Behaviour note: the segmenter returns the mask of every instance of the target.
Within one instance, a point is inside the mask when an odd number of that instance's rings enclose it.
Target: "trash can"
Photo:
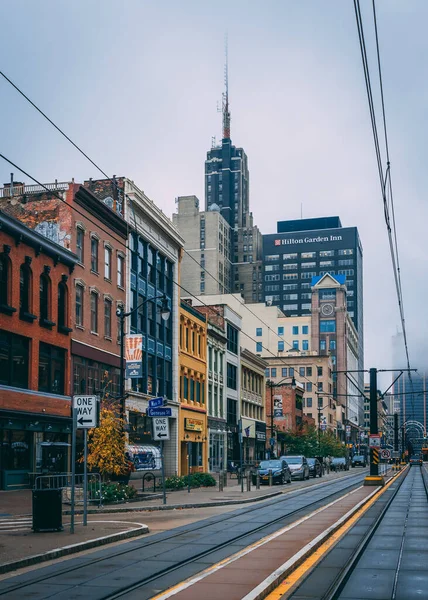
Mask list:
[[[42,489],[40,490],[33,490],[32,495],[32,528],[34,532],[44,532],[63,531],[62,520],[62,489]]]

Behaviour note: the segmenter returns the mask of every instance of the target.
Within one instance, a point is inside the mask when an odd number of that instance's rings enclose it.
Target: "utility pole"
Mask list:
[[[365,478],[364,485],[384,485],[384,478],[379,475],[379,462],[380,440],[378,428],[378,408],[377,403],[378,399],[377,386],[377,368],[371,368],[369,373],[370,373],[370,445],[370,475]]]
[[[398,421],[398,413],[394,413],[394,453],[395,459],[394,459],[396,468],[398,471],[399,465],[399,442]]]

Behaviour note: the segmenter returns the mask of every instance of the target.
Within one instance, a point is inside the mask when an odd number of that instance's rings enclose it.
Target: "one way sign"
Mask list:
[[[77,428],[90,429],[98,426],[98,409],[99,405],[97,396],[73,396],[73,408],[77,410],[77,422],[76,424]]]
[[[153,425],[153,440],[158,441],[164,441],[170,439],[169,428],[169,422],[168,417],[152,417]]]

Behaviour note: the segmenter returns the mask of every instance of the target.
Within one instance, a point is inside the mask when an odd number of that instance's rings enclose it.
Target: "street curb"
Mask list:
[[[196,508],[200,508],[221,506],[252,503],[259,501],[268,499],[283,494],[282,490],[254,498],[250,498],[224,501],[216,501],[204,503],[194,503],[170,505],[162,505],[146,507],[129,507],[123,508],[119,507],[115,508],[99,509],[88,509],[88,514],[104,514],[125,512],[149,512],[173,510],[182,510]],[[63,511],[63,514],[69,515],[72,511]],[[75,514],[83,514],[83,511],[75,511]]]
[[[149,527],[145,525],[140,525],[142,526],[131,530],[97,538],[83,542],[55,549],[42,554],[33,555],[16,561],[10,562],[0,565],[0,575],[5,573],[58,558],[76,553],[89,549],[101,546],[118,541],[139,536],[144,534],[149,533]]]

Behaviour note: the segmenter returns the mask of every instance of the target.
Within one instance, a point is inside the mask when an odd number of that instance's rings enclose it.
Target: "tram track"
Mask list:
[[[119,581],[112,585],[112,591],[95,597],[106,600],[123,597],[159,579],[159,590],[171,585],[162,586],[162,580],[167,576],[176,573],[178,582],[183,579],[180,570],[231,546],[230,555],[234,552],[233,545],[253,536],[261,538],[274,526],[291,523],[310,511],[315,510],[359,487],[364,477],[363,472],[342,480],[335,480],[322,486],[307,487],[290,494],[264,502],[255,507],[244,508],[222,516],[217,516],[189,526],[185,526],[169,534],[165,532],[143,540],[126,544],[119,550],[106,549],[96,553],[93,559],[88,559],[77,564],[72,558],[64,568],[54,565],[41,569],[39,576],[33,571],[24,575],[24,580],[20,580],[21,576],[15,577],[15,584],[9,579],[3,581],[0,587],[0,597],[21,591],[26,594],[31,592],[31,586],[55,583],[61,583],[61,579],[74,578],[79,583],[67,590],[68,598],[73,599],[73,590],[87,588],[89,598],[95,588],[81,578],[82,573],[89,568],[93,569],[119,561],[126,563],[127,558],[135,563],[140,553],[142,557],[150,555],[150,549],[154,550],[152,556],[156,556],[157,546],[161,557],[163,547],[189,544],[189,536],[202,533],[220,537],[219,542],[172,563],[146,576],[123,585]],[[236,528],[240,523],[244,525],[244,531],[228,535],[228,525],[232,525]],[[274,512],[279,510],[281,514],[272,518],[266,518],[266,511]],[[253,527],[245,528],[246,523],[253,523]],[[226,539],[222,539],[221,532],[226,532]],[[266,521],[259,524],[257,518]],[[56,597],[51,592],[48,597]],[[196,572],[201,568],[196,565]]]

